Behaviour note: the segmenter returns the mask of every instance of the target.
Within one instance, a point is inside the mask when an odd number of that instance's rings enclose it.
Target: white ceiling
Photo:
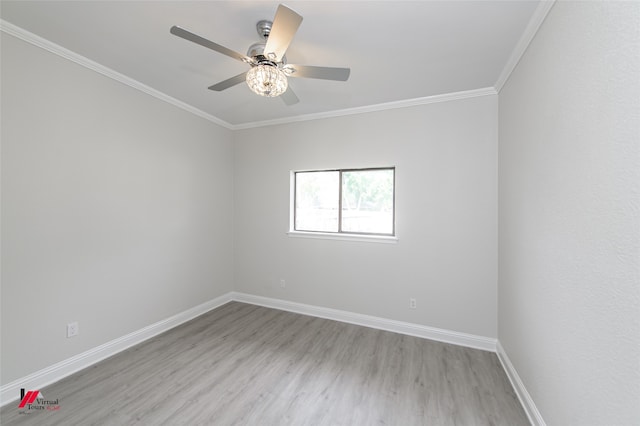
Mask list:
[[[305,18],[287,52],[288,63],[352,68],[350,79],[346,82],[291,78],[289,83],[300,100],[297,105],[287,106],[279,98],[264,98],[252,93],[244,83],[221,92],[213,92],[206,87],[248,70],[248,65],[170,34],[170,26],[177,25],[243,54],[251,44],[260,40],[255,29],[256,21],[273,18],[279,2],[261,1],[4,1],[0,2],[0,15],[2,20],[54,43],[220,120],[232,128],[354,109],[391,104],[446,94],[495,87],[533,16],[540,2],[523,0],[475,1],[291,1],[284,3]]]

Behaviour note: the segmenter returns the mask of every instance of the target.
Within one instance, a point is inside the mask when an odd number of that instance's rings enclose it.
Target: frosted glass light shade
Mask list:
[[[285,74],[275,66],[271,65],[261,65],[263,64],[252,67],[246,74],[246,81],[250,89],[258,95],[269,97],[276,97],[287,91],[288,83]]]

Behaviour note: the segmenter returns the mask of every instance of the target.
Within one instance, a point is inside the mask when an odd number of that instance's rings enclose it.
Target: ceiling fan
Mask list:
[[[346,81],[350,76],[350,68],[337,68],[287,64],[285,56],[286,51],[303,19],[299,14],[284,5],[280,4],[277,9],[274,21],[263,20],[259,21],[256,26],[258,33],[265,41],[256,43],[249,47],[246,56],[190,32],[178,26],[174,26],[169,30],[172,34],[248,64],[251,68],[245,72],[213,85],[209,87],[210,90],[221,91],[246,81],[251,90],[259,95],[269,97],[281,96],[286,105],[296,104],[299,100],[289,85],[286,77],[298,77],[342,81]]]

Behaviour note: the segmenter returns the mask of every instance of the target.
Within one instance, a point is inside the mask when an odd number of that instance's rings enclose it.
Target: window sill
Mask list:
[[[287,231],[288,237],[332,240],[334,240],[380,243],[393,244],[398,242],[397,236],[364,235],[354,234],[348,234],[344,233],[340,234],[334,233],[312,232],[296,231]]]

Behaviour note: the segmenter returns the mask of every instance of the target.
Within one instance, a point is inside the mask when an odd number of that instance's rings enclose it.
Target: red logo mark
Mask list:
[[[28,391],[24,397],[22,399],[18,407],[18,408],[22,408],[26,406],[25,405],[29,404],[33,404],[34,400],[35,401],[39,394],[39,390],[34,390],[36,391]]]

